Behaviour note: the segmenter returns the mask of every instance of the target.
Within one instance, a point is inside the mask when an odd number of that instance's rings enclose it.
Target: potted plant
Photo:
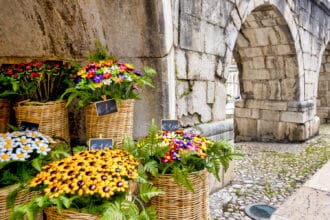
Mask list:
[[[0,133],[0,212],[1,214],[0,219],[8,219],[11,212],[11,208],[16,205],[26,202],[35,194],[26,189],[26,184],[40,171],[42,166],[52,161],[69,155],[66,145],[62,143],[57,143],[51,138],[37,131],[13,131],[15,132]]]
[[[138,141],[136,145],[129,139],[125,139],[122,148],[133,154],[145,167],[147,172],[152,176],[152,180],[155,186],[165,192],[164,196],[158,196],[152,199],[150,203],[156,206],[159,219],[208,219],[208,196],[209,198],[208,172],[212,173],[218,180],[220,179],[218,174],[221,166],[227,169],[231,160],[239,155],[227,141],[223,140],[216,142],[211,141],[204,137],[198,134],[181,130],[171,132],[167,131],[158,131],[157,127],[153,121],[148,136]]]
[[[62,93],[70,84],[70,75],[74,68],[67,63],[64,63],[60,61],[30,61],[32,62],[16,64],[4,65],[3,64],[0,70],[0,77],[4,80],[6,87],[6,91],[0,91],[0,97],[9,97],[13,102],[17,102],[14,108],[18,126],[23,121],[33,122],[39,124],[39,131],[49,135],[55,135],[63,138],[67,141],[69,141],[68,114],[63,100],[59,100]]]
[[[139,98],[139,90],[146,86],[153,87],[152,78],[156,73],[155,70],[149,67],[145,67],[143,72],[138,71],[133,65],[120,61],[113,57],[108,56],[105,48],[99,45],[97,50],[90,55],[90,63],[82,67],[77,73],[73,75],[72,80],[74,83],[74,87],[68,88],[61,97],[67,98],[67,106],[72,104],[74,100],[78,100],[77,108],[85,107],[86,123],[86,138],[97,137],[101,136],[113,138],[117,143],[122,141],[124,135],[132,136],[133,128],[133,120],[134,100]],[[116,100],[118,111],[114,113],[98,117],[95,103],[107,100],[110,99]]]
[[[130,182],[143,177],[139,175],[138,162],[132,155],[121,149],[105,149],[103,150],[94,150],[79,152],[72,156],[45,166],[42,170],[30,183],[30,187],[39,189],[43,189],[44,194],[36,198],[27,204],[16,207],[11,219],[21,219],[23,215],[27,215],[30,220],[40,211],[45,210],[46,215],[48,220],[59,219],[155,219],[155,209],[152,207],[147,207],[143,204],[154,196],[162,193],[151,185],[146,183],[139,184],[139,190],[138,194],[131,194],[131,198],[127,197],[130,192]]]

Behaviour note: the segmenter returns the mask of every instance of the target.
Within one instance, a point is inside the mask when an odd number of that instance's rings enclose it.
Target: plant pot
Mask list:
[[[123,139],[126,135],[132,137],[133,133],[133,126],[134,104],[135,100],[130,99],[128,100],[122,100],[117,106],[118,112],[113,113],[101,116],[98,116],[96,110],[95,103],[91,103],[85,107],[86,127],[86,139],[103,137],[104,138],[112,138],[117,144],[121,144]]]
[[[50,136],[62,137],[65,141],[70,142],[69,128],[68,117],[68,111],[64,104],[67,103],[63,100],[59,100],[57,101],[51,101],[43,103],[34,101],[23,101],[16,104],[14,108],[16,117],[17,123],[20,127],[21,122],[24,121],[39,124],[38,131]]]
[[[10,101],[5,99],[1,99],[0,97],[0,133],[4,133],[8,131],[8,126],[7,126],[10,122],[10,112],[11,108]]]
[[[86,213],[81,213],[73,209],[63,209],[61,213],[58,213],[57,208],[55,207],[49,207],[45,209],[45,212],[47,220],[100,220],[101,218],[101,217]]]
[[[11,185],[0,189],[0,220],[8,220],[10,217],[11,213],[11,209],[9,208],[7,208],[7,196],[17,188],[18,186],[16,183],[15,185]],[[15,206],[19,205],[24,204],[30,201],[32,197],[39,194],[40,193],[36,191],[32,192],[28,192],[20,191],[17,195],[16,199],[15,200]],[[42,214],[41,214],[37,216],[36,220],[42,220],[43,218]]]
[[[172,174],[168,174],[162,175],[157,178],[153,178],[152,181],[156,187],[165,192],[164,195],[154,197],[151,201],[151,205],[156,206],[158,219],[167,220],[187,219],[194,220],[205,220],[209,219],[209,206],[208,202],[209,194],[208,177],[208,173],[206,169],[200,171],[189,174],[189,177],[195,190],[195,194],[184,187],[179,185],[175,182]]]

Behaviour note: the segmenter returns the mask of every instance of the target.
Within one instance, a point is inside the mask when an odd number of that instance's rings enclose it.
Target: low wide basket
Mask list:
[[[7,126],[10,122],[10,112],[11,108],[10,101],[5,99],[0,99],[0,133],[4,133],[8,131],[8,127]]]
[[[50,207],[45,209],[45,212],[47,220],[100,220],[101,218],[97,216],[86,213],[82,213],[78,212],[73,209],[65,210],[63,209],[61,213],[58,213],[57,208],[55,207]]]
[[[59,100],[57,101],[50,101],[45,103],[33,101],[23,101],[16,104],[14,108],[17,122],[19,126],[23,120],[24,121],[38,124],[39,126],[38,131],[50,136],[56,136],[62,138],[68,142],[70,141],[69,128],[68,115],[68,111],[65,105],[65,100]]]
[[[176,220],[180,219],[199,220],[205,220],[209,219],[209,207],[208,200],[209,196],[208,173],[206,169],[201,171],[188,174],[191,181],[195,191],[194,193],[179,185],[174,181],[172,174],[168,174],[162,175],[157,178],[152,179],[152,181],[156,187],[165,192],[164,195],[153,197],[150,204],[155,206],[157,210],[158,219],[163,220]]]
[[[130,99],[128,100],[122,100],[117,106],[118,111],[117,112],[101,116],[98,116],[97,113],[96,108],[94,103],[89,104],[85,107],[86,127],[86,139],[103,137],[104,138],[112,138],[114,142],[118,144],[122,143],[122,141],[125,135],[132,137],[133,131],[134,100]]]
[[[12,192],[19,186],[17,185],[12,185],[0,189],[0,220],[8,220],[10,217],[11,213],[11,209],[9,208],[7,208],[7,196]],[[32,197],[39,194],[40,193],[36,191],[32,192],[28,192],[20,191],[17,195],[16,199],[15,200],[15,206],[19,205],[24,204],[30,201]],[[36,219],[36,220],[40,220],[42,219],[42,215],[38,215]]]

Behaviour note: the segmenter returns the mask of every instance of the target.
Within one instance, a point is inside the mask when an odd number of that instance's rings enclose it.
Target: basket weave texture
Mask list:
[[[44,103],[32,101],[23,101],[16,104],[14,108],[16,117],[16,119],[19,126],[22,121],[25,121],[39,124],[38,131],[50,136],[55,136],[60,137],[64,139],[68,142],[70,141],[69,128],[68,115],[68,111],[65,105],[65,100],[59,100],[57,101],[51,101]]]
[[[17,188],[17,185],[12,185],[0,189],[0,220],[8,220],[10,217],[11,213],[11,209],[8,209],[6,199],[9,194]],[[37,191],[29,192],[20,191],[17,195],[16,199],[15,200],[15,206],[19,205],[24,204],[30,201],[32,197],[39,194]],[[38,215],[36,219],[36,220],[40,220],[43,219],[42,216],[43,215]]]
[[[72,209],[66,210],[63,209],[61,213],[58,213],[56,207],[49,207],[45,209],[45,213],[47,218],[47,220],[85,220],[100,220],[101,218],[97,216],[85,213],[80,213]]]
[[[0,99],[0,133],[4,133],[8,131],[7,123],[8,125],[10,121],[10,104],[9,100],[4,99]]]
[[[130,99],[126,100],[122,100],[117,106],[118,112],[113,113],[105,115],[98,117],[96,109],[94,102],[90,104],[85,107],[86,127],[86,139],[94,138],[98,138],[101,136],[104,138],[112,138],[117,144],[121,144],[123,139],[126,135],[132,138],[133,132],[133,123],[134,109],[134,105],[135,99]]]
[[[162,175],[157,178],[151,179],[155,186],[165,192],[164,195],[153,197],[150,204],[155,206],[157,210],[157,215],[159,220],[176,220],[180,219],[199,220],[205,220],[209,219],[209,188],[208,173],[206,169],[201,171],[188,174],[191,181],[195,191],[194,193],[179,185],[175,182],[172,175],[168,174]]]

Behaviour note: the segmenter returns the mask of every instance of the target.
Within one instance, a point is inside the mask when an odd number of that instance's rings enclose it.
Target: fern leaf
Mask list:
[[[116,201],[117,202],[111,203],[110,202],[106,208],[106,211],[103,213],[102,220],[117,219],[125,219],[125,217],[122,211],[121,210],[120,203]]]
[[[155,207],[153,206],[149,206],[151,207],[148,207],[141,212],[139,217],[138,220],[156,220],[157,218],[157,212]]]
[[[172,171],[173,173],[173,177],[176,182],[177,183],[185,187],[189,190],[193,192],[195,192],[192,184],[189,178],[189,174],[187,170],[188,169],[181,169],[178,167],[174,167]]]
[[[153,186],[149,184],[140,184],[139,189],[139,196],[142,200],[142,201],[146,203],[152,198],[156,196],[164,194],[164,192],[154,186]]]
[[[154,161],[150,161],[145,164],[144,167],[147,172],[151,173],[152,176],[157,177],[158,175],[158,164],[157,162],[153,160]]]

